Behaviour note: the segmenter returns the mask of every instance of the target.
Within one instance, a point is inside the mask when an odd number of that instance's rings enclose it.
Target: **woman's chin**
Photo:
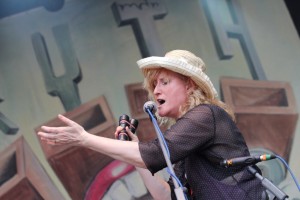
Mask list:
[[[168,113],[166,112],[158,112],[158,115],[161,117],[170,117]]]
[[[166,113],[165,113],[161,111],[159,111],[158,114],[160,117],[166,117]]]

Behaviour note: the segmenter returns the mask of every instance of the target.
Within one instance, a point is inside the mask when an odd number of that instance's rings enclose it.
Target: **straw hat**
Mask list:
[[[218,96],[216,91],[213,85],[208,76],[204,73],[206,69],[205,64],[202,59],[196,56],[192,53],[188,51],[184,50],[174,50],[166,53],[164,57],[160,57],[154,56],[141,59],[137,61],[139,67],[143,72],[146,76],[146,71],[152,69],[164,68],[178,73],[189,77],[202,89],[205,94],[207,94],[207,98],[213,99]]]

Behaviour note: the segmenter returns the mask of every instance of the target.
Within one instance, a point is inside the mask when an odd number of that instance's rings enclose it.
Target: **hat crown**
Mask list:
[[[179,60],[187,63],[195,67],[200,68],[200,70],[204,72],[206,69],[205,64],[202,59],[198,57],[192,53],[188,51],[184,50],[172,50],[174,51],[167,52],[165,55],[165,57],[178,59]]]
[[[161,68],[167,69],[191,78],[203,91],[206,94],[207,98],[213,99],[213,98],[217,97],[217,93],[209,77],[205,73],[206,68],[205,64],[201,58],[190,52],[185,50],[173,50],[166,53],[164,57],[153,56],[141,59],[137,61],[138,66],[142,69],[143,73],[144,73],[145,77],[149,75],[149,70],[153,70]]]

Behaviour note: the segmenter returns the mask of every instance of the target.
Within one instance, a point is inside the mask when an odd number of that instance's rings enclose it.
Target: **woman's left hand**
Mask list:
[[[44,141],[49,144],[54,145],[61,145],[66,144],[79,146],[83,146],[85,142],[86,138],[89,133],[86,132],[82,126],[71,120],[67,118],[62,115],[58,115],[58,118],[67,126],[61,127],[54,127],[42,126],[40,132],[39,130],[38,134],[43,142]]]
[[[139,140],[136,134],[132,133],[132,130],[131,132],[129,128],[127,125],[125,129],[127,134],[131,141],[136,142],[140,141]],[[123,129],[123,127],[119,126],[116,128],[116,130],[114,134],[115,138],[118,139],[119,134]]]

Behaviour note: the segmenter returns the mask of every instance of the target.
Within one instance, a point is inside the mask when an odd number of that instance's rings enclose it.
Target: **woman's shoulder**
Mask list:
[[[227,112],[224,109],[216,105],[212,104],[201,104],[193,108],[186,113],[186,115],[194,115],[196,113],[201,114],[212,115],[210,116],[217,115],[224,114]]]
[[[198,120],[201,116],[201,118],[206,117],[212,117],[213,115],[214,110],[213,112],[213,110],[215,106],[210,104],[202,104],[195,106],[196,107],[190,109],[183,117],[188,118],[198,118]]]
[[[212,104],[201,104],[197,106],[191,109],[191,110],[195,109],[196,110],[204,110],[219,111],[224,111],[224,109],[216,105]]]

